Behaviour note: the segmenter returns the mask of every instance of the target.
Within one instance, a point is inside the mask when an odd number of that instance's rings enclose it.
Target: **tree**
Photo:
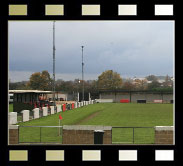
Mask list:
[[[147,80],[145,79],[135,79],[134,81],[135,89],[140,90],[145,90],[147,87]]]
[[[149,81],[158,81],[158,78],[154,75],[150,75],[145,78]]]
[[[31,89],[28,85],[27,81],[23,81],[21,82],[9,82],[9,90],[26,90]]]
[[[41,89],[46,90],[51,90],[51,84],[53,80],[52,80],[48,71],[44,70],[43,72],[42,70],[41,77],[42,81],[41,85]]]
[[[170,77],[167,75],[165,78],[165,82],[163,84],[164,87],[169,87],[173,85],[173,83]]]
[[[91,83],[90,88],[90,92],[92,92],[93,90],[93,92],[98,90],[98,81],[97,80],[93,80]]]
[[[151,81],[153,82],[149,84],[148,87],[149,90],[152,90],[160,87],[162,85],[157,81]]]
[[[50,77],[50,73],[49,75],[48,71],[42,71],[42,73],[38,72],[33,73],[30,77],[29,81],[28,86],[35,90],[51,90],[51,85],[52,79]]]
[[[123,89],[128,90],[133,90],[135,87],[131,81],[129,80],[128,80],[124,82],[123,85]]]
[[[106,70],[108,71],[104,71],[98,78],[98,88],[101,89],[112,89],[121,88],[122,86],[122,78],[119,76],[121,75],[116,72],[113,72],[113,70]]]

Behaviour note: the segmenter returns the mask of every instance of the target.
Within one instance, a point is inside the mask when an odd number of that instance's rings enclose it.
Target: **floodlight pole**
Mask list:
[[[56,107],[54,106],[56,106],[55,97],[55,49],[56,51],[55,46],[55,21],[53,21],[53,84],[52,88],[53,96],[54,108],[54,112]]]
[[[82,101],[84,101],[84,68],[83,55],[83,50],[84,46],[81,46],[82,50]]]
[[[80,81],[78,77],[78,79],[77,92],[78,97],[77,95],[77,100],[79,103],[79,91]]]

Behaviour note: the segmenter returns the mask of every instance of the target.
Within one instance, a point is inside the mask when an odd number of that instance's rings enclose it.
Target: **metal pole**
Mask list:
[[[41,126],[40,128],[40,144],[41,142]]]
[[[130,91],[130,104],[131,102],[131,89]]]
[[[19,136],[20,132],[20,126],[18,126],[18,145],[20,142],[19,138],[20,140],[20,134]]]
[[[52,89],[53,95],[54,109],[54,112],[56,108],[55,105],[56,107],[55,100],[55,49],[56,51],[55,46],[55,21],[53,21],[53,85]]]
[[[134,126],[133,128],[133,145],[134,143]]]
[[[80,80],[78,79],[79,80],[78,83],[78,103],[80,100],[80,92],[79,94],[80,90],[79,91],[80,84]]]
[[[84,68],[83,55],[83,50],[84,46],[80,46],[82,47],[82,87],[83,85],[82,90],[82,101],[84,101]]]
[[[59,128],[60,132],[60,137],[62,135],[61,128],[62,127]],[[62,122],[61,120],[60,126],[62,126]]]
[[[60,135],[60,118],[59,121],[59,129],[58,127],[59,131],[59,137]]]

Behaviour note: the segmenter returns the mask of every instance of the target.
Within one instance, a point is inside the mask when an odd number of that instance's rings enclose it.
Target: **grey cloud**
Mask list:
[[[164,74],[173,75],[174,39],[174,23],[171,21],[81,21],[56,21],[56,71],[58,75],[64,73],[69,75],[81,73],[81,45],[85,45],[84,50],[85,74],[94,75],[108,69],[113,69],[123,75],[143,75],[155,73],[159,75]],[[9,67],[10,71],[30,71],[32,72],[46,70],[52,72],[52,22],[48,21],[40,22],[36,21],[26,22],[9,22]]]

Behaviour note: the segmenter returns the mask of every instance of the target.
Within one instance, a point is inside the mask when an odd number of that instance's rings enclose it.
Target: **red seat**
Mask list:
[[[129,103],[131,101],[128,99],[122,99],[121,98],[120,103]]]
[[[72,104],[72,109],[76,108],[75,107],[75,104],[73,102]]]
[[[63,104],[63,113],[66,109],[66,104]]]

